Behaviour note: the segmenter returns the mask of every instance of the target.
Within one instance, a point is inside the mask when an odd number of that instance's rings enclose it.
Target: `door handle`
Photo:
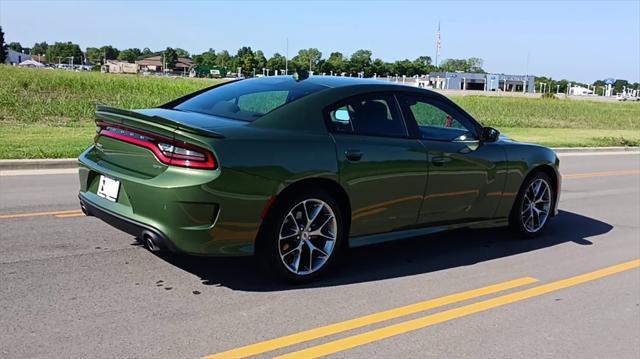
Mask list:
[[[363,154],[360,150],[351,149],[346,151],[345,150],[345,155],[348,160],[351,161],[358,161],[362,158]]]
[[[432,157],[431,159],[431,163],[435,166],[443,166],[444,164],[445,163],[449,161],[444,157],[439,157],[439,156],[437,157]]]

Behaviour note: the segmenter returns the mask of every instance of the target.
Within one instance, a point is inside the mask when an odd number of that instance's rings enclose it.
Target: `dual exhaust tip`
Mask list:
[[[114,222],[117,223],[122,224],[122,229],[126,232],[133,235],[138,234],[136,238],[142,244],[149,250],[152,252],[160,252],[166,250],[174,251],[174,248],[166,238],[152,230],[140,228],[139,226],[134,226],[130,224],[126,227],[121,220],[120,222]],[[83,213],[87,216],[95,216],[90,205],[87,205],[81,198],[80,203],[80,207]],[[100,211],[96,211],[95,215],[109,223],[114,223],[113,220],[107,220],[108,216],[105,218],[102,216]]]
[[[162,250],[161,241],[153,232],[149,231],[143,231],[141,235],[140,234],[140,238],[143,244],[146,248],[152,252],[159,252]]]

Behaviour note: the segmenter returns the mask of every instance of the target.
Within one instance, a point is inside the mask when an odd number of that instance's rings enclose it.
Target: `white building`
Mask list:
[[[581,96],[585,96],[592,95],[594,94],[593,90],[580,86],[573,86],[575,87],[571,87],[569,91],[569,95]]]
[[[6,64],[15,65],[19,64],[24,61],[33,59],[30,55],[15,51],[11,49],[7,49],[7,56],[5,62]]]

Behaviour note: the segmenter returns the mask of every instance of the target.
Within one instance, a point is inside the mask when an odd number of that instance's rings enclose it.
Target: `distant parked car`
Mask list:
[[[94,143],[80,155],[80,201],[83,211],[142,239],[151,251],[164,250],[200,255],[256,255],[271,272],[291,281],[310,281],[327,271],[348,246],[357,246],[464,227],[484,227],[509,225],[518,236],[533,237],[541,233],[556,212],[561,185],[558,157],[549,148],[507,140],[495,129],[481,125],[455,103],[435,92],[381,81],[325,76],[307,78],[269,77],[228,82],[183,97],[156,108],[131,111],[99,106],[96,113],[98,130]]]

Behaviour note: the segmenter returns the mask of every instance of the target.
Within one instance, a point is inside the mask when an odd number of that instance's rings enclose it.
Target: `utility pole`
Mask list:
[[[436,47],[435,62],[435,66],[438,67],[438,56],[440,55],[441,43],[440,26],[440,22],[438,22],[438,28],[436,36]]]
[[[286,38],[286,45],[285,62],[285,75],[288,75],[288,53],[289,45],[288,38]]]

